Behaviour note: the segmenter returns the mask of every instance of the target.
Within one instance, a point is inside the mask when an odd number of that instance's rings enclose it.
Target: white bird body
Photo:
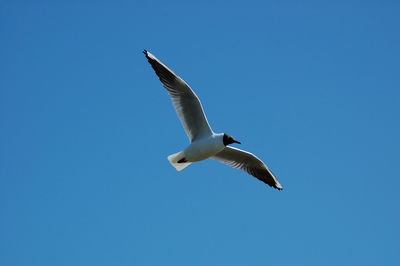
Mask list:
[[[199,99],[190,87],[176,74],[152,54],[144,50],[146,57],[169,94],[177,114],[191,143],[185,150],[168,156],[168,160],[179,172],[192,163],[206,159],[211,158],[238,169],[244,170],[266,184],[281,191],[282,187],[276,178],[264,163],[254,155],[248,152],[232,147],[226,146],[233,143],[241,144],[231,136],[225,133],[214,133],[211,128],[205,115]]]
[[[215,134],[217,133],[212,133],[211,135],[200,138],[195,140],[184,150],[180,152],[168,156],[168,159],[173,166],[179,171],[183,170],[193,162],[200,161],[211,157],[222,151],[225,147],[223,140],[224,133]]]
[[[223,133],[215,134],[208,137],[204,137],[196,140],[191,143],[183,152],[186,160],[191,162],[200,161],[208,158],[222,151],[226,147],[223,143]]]

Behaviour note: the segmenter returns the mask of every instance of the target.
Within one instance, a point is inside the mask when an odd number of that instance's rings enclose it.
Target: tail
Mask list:
[[[184,157],[183,151],[176,153],[168,156],[168,159],[171,164],[175,167],[177,171],[181,171],[182,170],[191,164],[191,162],[184,162],[178,163],[178,161],[182,160]]]

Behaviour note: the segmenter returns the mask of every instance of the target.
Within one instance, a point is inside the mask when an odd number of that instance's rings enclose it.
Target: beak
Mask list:
[[[235,144],[236,143],[240,144],[242,143],[236,140],[233,140]]]

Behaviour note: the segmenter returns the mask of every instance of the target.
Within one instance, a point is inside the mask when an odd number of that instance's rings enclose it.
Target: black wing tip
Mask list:
[[[260,181],[264,183],[270,187],[277,189],[278,191],[282,191],[283,189],[283,188],[279,183],[271,182],[270,180],[266,180],[258,178],[256,178]]]
[[[265,183],[271,187],[277,189],[278,191],[282,191],[283,189],[283,187],[279,184],[268,182],[267,182],[263,180],[260,180]]]
[[[278,183],[274,183],[276,184],[269,184],[270,186],[280,191],[284,190],[283,189],[283,187]]]
[[[149,59],[150,59],[149,54],[148,56],[148,52],[145,48],[142,52],[143,52],[144,55],[145,53],[146,58]]]

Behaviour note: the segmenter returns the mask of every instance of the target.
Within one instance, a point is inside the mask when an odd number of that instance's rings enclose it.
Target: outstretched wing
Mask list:
[[[251,153],[232,147],[225,147],[222,151],[211,157],[212,158],[230,166],[236,168],[243,170],[247,172],[261,181],[279,190],[283,190],[281,185],[270,170],[268,168],[261,160]]]
[[[191,142],[200,137],[212,135],[212,131],[203,110],[202,106],[198,97],[188,85],[177,75],[158,59],[148,51],[144,50],[143,52],[162,83],[167,90],[172,100],[173,105],[188,137]]]

